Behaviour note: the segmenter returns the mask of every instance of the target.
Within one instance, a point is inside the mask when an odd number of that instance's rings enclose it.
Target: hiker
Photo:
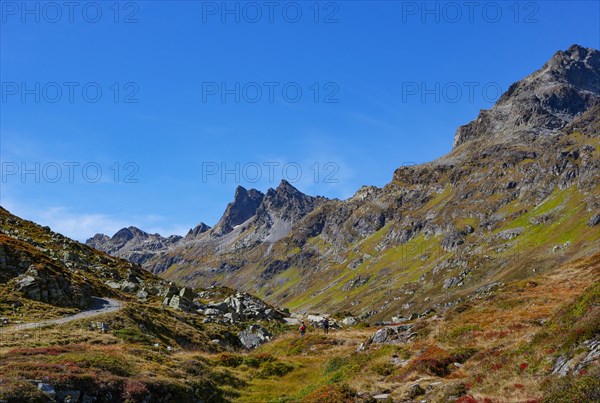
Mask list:
[[[306,326],[304,322],[305,321],[302,321],[301,326],[299,328],[300,336],[303,337],[304,337],[304,336],[306,332]]]
[[[325,317],[322,322],[324,333],[324,334],[328,334],[329,326],[329,321],[327,317]]]

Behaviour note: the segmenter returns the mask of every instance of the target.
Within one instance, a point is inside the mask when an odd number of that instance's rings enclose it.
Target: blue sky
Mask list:
[[[82,241],[99,231],[111,235],[123,226],[134,225],[151,232],[182,234],[201,221],[215,225],[238,185],[266,190],[285,178],[306,193],[341,198],[350,197],[361,185],[385,185],[400,165],[431,161],[449,151],[456,127],[475,118],[479,110],[491,107],[501,91],[538,68],[557,51],[575,43],[600,48],[600,7],[598,1],[480,2],[471,9],[468,2],[375,2],[371,1],[301,2],[227,2],[175,1],[81,2],[71,10],[61,3],[2,1],[0,35],[1,112],[0,121],[2,171],[0,204],[12,212]]]

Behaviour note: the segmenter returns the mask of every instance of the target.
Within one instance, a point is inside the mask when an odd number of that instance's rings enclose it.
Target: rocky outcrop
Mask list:
[[[172,285],[162,291],[159,295],[162,297],[164,297],[163,304],[177,310],[187,311],[191,311],[194,307],[193,300],[198,296],[190,288],[186,287],[179,288],[173,285]]]
[[[269,189],[256,213],[257,217],[257,225],[260,230],[267,232],[264,242],[275,242],[286,236],[297,222],[320,204],[326,200],[324,197],[314,197],[306,195],[291,185],[291,184],[283,179],[276,189]]]
[[[66,277],[42,265],[33,265],[22,275],[17,277],[13,280],[15,284],[15,290],[29,299],[43,302],[58,306],[76,307],[83,308],[88,306],[90,302],[90,287],[85,284],[78,284]]]
[[[512,85],[501,97],[492,109],[481,111],[476,120],[458,129],[454,141],[454,148],[473,139],[496,135],[515,136],[521,133],[532,133],[536,135],[556,133],[570,123],[578,115],[600,103],[600,52],[594,49],[584,48],[578,45],[573,45],[567,50],[558,52],[539,70],[522,80]]]
[[[239,293],[227,297],[223,302],[214,302],[203,305],[198,305],[198,312],[206,315],[205,322],[235,323],[240,322],[265,320],[270,321],[283,321],[285,314],[281,312],[257,298],[245,293]]]
[[[363,343],[359,346],[358,351],[366,351],[373,344],[390,344],[405,343],[415,337],[416,333],[412,331],[414,326],[410,324],[405,325],[387,326],[380,329],[371,336]]]
[[[272,336],[265,328],[259,325],[254,324],[249,326],[246,330],[239,332],[238,336],[240,343],[245,349],[249,350],[254,349],[265,343],[269,341]]]
[[[184,238],[187,240],[196,238],[202,234],[203,234],[208,231],[211,227],[202,222],[192,229],[190,229]]]
[[[569,355],[562,355],[557,358],[553,366],[552,374],[560,376],[565,376],[571,374],[576,374],[585,369],[590,363],[597,362],[600,358],[600,339],[597,338],[584,341],[575,349],[576,353]]]
[[[600,224],[600,214],[596,214],[591,217],[590,218],[587,223],[588,226],[592,227],[597,225]]]
[[[84,308],[88,305],[92,296],[104,297],[133,296],[139,293],[141,300],[156,294],[165,282],[142,269],[140,265],[116,258],[54,232],[50,228],[41,226],[13,215],[0,207],[0,284],[6,284],[8,290],[23,298],[18,301],[26,304],[28,299],[58,306]],[[118,238],[130,238],[126,232],[122,232]]]
[[[254,189],[246,190],[243,186],[238,186],[235,193],[233,202],[229,203],[222,217],[212,230],[211,235],[219,237],[230,232],[238,225],[243,223],[256,214],[256,212],[263,199],[264,195],[262,192]]]

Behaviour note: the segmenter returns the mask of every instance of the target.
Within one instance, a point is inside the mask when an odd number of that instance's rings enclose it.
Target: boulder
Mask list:
[[[179,289],[176,287],[172,285],[169,285],[168,287],[160,291],[159,296],[167,298],[170,298],[176,295],[177,294],[179,294]]]
[[[229,305],[225,302],[221,302],[219,303],[212,303],[207,305],[208,308],[211,309],[218,310],[221,314],[225,313],[229,311]]]
[[[73,306],[83,308],[89,304],[90,300],[90,295],[89,286],[77,284],[70,279],[58,274],[50,268],[42,265],[35,266],[31,265],[26,272],[14,279],[15,290],[23,294],[26,298],[59,306]]]
[[[312,315],[308,315],[306,318],[306,320],[310,323],[314,324],[319,325],[321,324],[324,318],[324,316]]]
[[[187,300],[191,301],[194,299],[195,295],[191,288],[187,287],[183,287],[179,292],[179,296],[184,299]]]
[[[257,324],[249,325],[246,330],[242,331],[238,334],[238,338],[240,342],[243,347],[249,350],[254,349],[270,340],[271,334],[263,327]]]
[[[135,291],[138,287],[139,286],[135,283],[130,281],[123,281],[120,285],[120,289],[123,291],[127,292],[131,292]]]
[[[413,326],[412,324],[387,326],[380,329],[376,332],[358,347],[357,351],[364,351],[368,349],[371,344],[390,344],[403,343],[407,342],[417,334],[412,332]]]
[[[106,282],[106,284],[107,286],[113,289],[119,289],[121,288],[121,284],[115,281],[110,280]]]
[[[600,224],[600,214],[595,214],[588,220],[587,225],[591,227],[595,226],[599,224]]]
[[[146,301],[148,297],[149,294],[148,293],[145,289],[141,289],[136,293],[136,297],[142,301]]]
[[[53,400],[56,396],[56,392],[54,388],[51,384],[43,383],[39,382],[37,386],[40,391],[49,398]]]
[[[203,311],[204,315],[209,316],[218,316],[223,314],[223,312],[217,309],[212,308],[208,308]]]
[[[175,295],[170,299],[169,306],[175,309],[185,311],[190,311],[192,306],[191,301],[188,300],[183,298],[178,295]]]
[[[226,319],[232,323],[235,323],[239,321],[240,319],[240,315],[235,312],[229,312],[222,316]]]
[[[518,228],[504,230],[497,233],[496,236],[497,239],[506,240],[510,240],[517,237],[523,233],[524,229],[521,227],[516,227]]]

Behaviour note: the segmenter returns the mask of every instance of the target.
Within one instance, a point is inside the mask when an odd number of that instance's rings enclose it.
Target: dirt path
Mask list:
[[[92,297],[92,303],[91,307],[84,311],[77,313],[77,314],[55,319],[37,322],[26,323],[17,325],[9,326],[5,328],[0,328],[0,333],[2,333],[10,331],[30,329],[48,326],[56,324],[62,324],[81,319],[88,318],[103,314],[117,311],[121,309],[122,305],[120,301],[114,299],[106,298]]]

